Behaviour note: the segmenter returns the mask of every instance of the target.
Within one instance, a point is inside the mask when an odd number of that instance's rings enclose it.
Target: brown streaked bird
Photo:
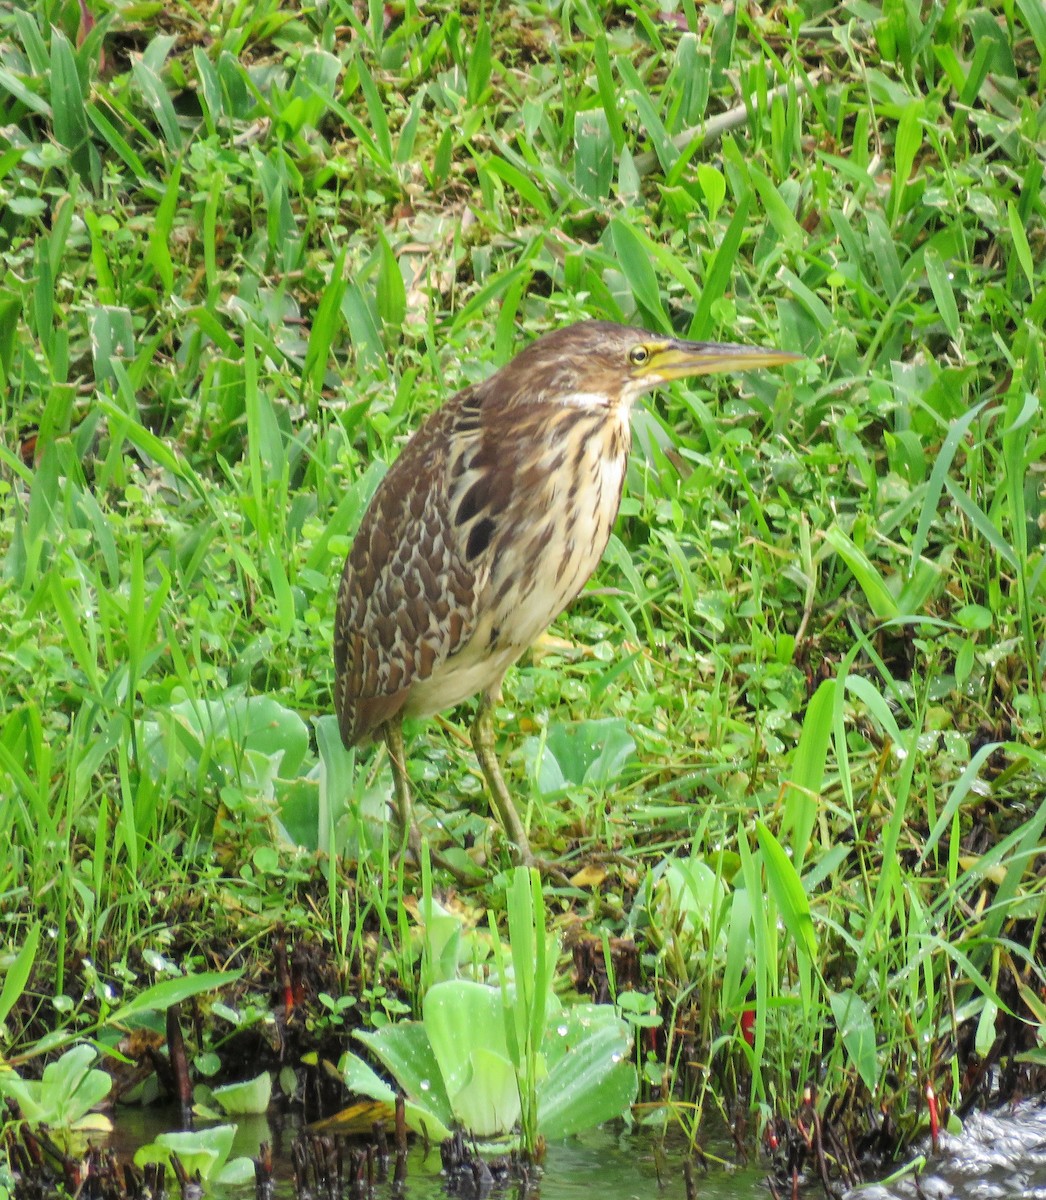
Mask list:
[[[392,765],[397,814],[417,851],[401,724],[404,717],[426,717],[480,694],[471,739],[490,792],[491,804],[520,862],[533,862],[528,838],[494,756],[493,710],[505,672],[579,593],[601,559],[618,512],[631,442],[630,411],[637,396],[667,382],[690,376],[786,364],[801,356],[779,350],[681,340],[601,321],[587,321],[547,333],[488,379],[458,392],[420,425],[380,484],[360,524],[344,568],[334,621],[335,704],[346,748],[384,736]]]

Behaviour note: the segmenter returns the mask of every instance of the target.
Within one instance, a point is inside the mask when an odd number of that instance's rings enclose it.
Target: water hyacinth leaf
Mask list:
[[[272,1076],[266,1071],[252,1079],[213,1089],[211,1094],[227,1115],[254,1114],[266,1113],[272,1093]]]
[[[520,1095],[516,1071],[512,1063],[503,1055],[477,1046],[470,1052],[469,1063],[471,1074],[469,1080],[450,1097],[455,1119],[459,1126],[478,1138],[492,1138],[511,1133],[516,1126],[520,1116]]]
[[[53,1097],[61,1105],[49,1123],[60,1125],[70,1123],[80,1118],[107,1096],[112,1086],[112,1080],[108,1073],[93,1066],[98,1056],[96,1049],[89,1045],[75,1046],[45,1068],[40,1083],[45,1094]]]
[[[547,1138],[566,1137],[622,1115],[635,1099],[638,1087],[637,1072],[631,1059],[632,1037],[630,1028],[609,1005],[581,1004],[552,1017],[543,1040],[544,1059],[549,1073],[537,1086],[539,1131]]]
[[[407,1126],[432,1141],[440,1141],[451,1136],[453,1120],[448,1104],[440,1082],[439,1089],[433,1086],[428,1090],[405,1096],[404,1113]],[[351,1093],[368,1097],[394,1108],[396,1101],[396,1092],[359,1056],[349,1052],[344,1055],[339,1065],[346,1087]],[[442,1116],[437,1110],[442,1107]]]
[[[485,1049],[510,1060],[505,1033],[503,1000],[500,989],[468,980],[453,980],[430,987],[423,1001],[423,1024],[452,1104],[457,1093],[470,1081],[473,1071],[472,1055],[474,1050]]]
[[[34,1126],[45,1125],[52,1130],[90,1129],[107,1130],[112,1127],[107,1118],[100,1114],[91,1115],[90,1110],[104,1100],[112,1087],[112,1079],[106,1072],[94,1067],[99,1052],[92,1046],[82,1043],[66,1051],[60,1058],[46,1066],[40,1080],[23,1080],[11,1068],[0,1070],[0,1093],[16,1102],[24,1119]]]
[[[728,893],[722,879],[701,858],[693,857],[673,862],[665,869],[655,893],[660,915],[655,920],[665,928],[680,928],[684,943],[680,948],[689,956],[704,954],[711,949],[725,949],[725,926],[723,915]]]
[[[453,1126],[454,1118],[446,1086],[427,1033],[422,1023],[414,1021],[402,1021],[374,1031],[356,1030],[354,1034],[381,1062],[392,1075],[408,1099],[431,1121],[435,1121],[448,1130]],[[351,1063],[354,1074],[350,1087],[376,1099],[387,1100],[396,1098],[387,1087],[381,1093],[361,1087],[359,1069]],[[433,1136],[444,1137],[449,1135],[434,1132]]]
[[[22,1079],[14,1070],[6,1066],[0,1068],[0,1095],[16,1104],[22,1118],[32,1126],[44,1124],[48,1121],[49,1115],[39,1096],[39,1081]]]
[[[837,993],[829,993],[829,1000],[835,1022],[850,1060],[856,1068],[869,1092],[874,1095],[878,1086],[880,1070],[876,1046],[875,1029],[870,1010],[863,998],[853,991],[848,989]]]
[[[254,1179],[255,1169],[252,1159],[243,1157],[228,1161],[236,1131],[236,1125],[216,1125],[199,1131],[162,1133],[154,1142],[140,1148],[134,1156],[135,1165],[142,1167],[150,1163],[162,1163],[170,1170],[172,1155],[176,1155],[189,1178],[198,1173],[205,1183],[233,1186],[249,1183]]]
[[[274,761],[281,778],[295,778],[309,749],[308,729],[298,714],[266,696],[246,696],[235,693],[213,700],[185,701],[171,706],[143,724],[144,744],[159,769],[166,770],[167,735],[173,729],[182,747],[194,764],[207,759],[216,759],[235,768],[244,751],[254,751]]]

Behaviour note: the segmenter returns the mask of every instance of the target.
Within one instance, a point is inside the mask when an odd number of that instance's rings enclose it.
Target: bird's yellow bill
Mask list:
[[[664,381],[700,375],[785,365],[803,359],[801,354],[775,349],[728,343],[677,342],[653,353],[643,372]]]

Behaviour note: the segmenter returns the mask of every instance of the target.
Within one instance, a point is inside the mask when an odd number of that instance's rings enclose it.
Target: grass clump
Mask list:
[[[337,575],[366,502],[407,433],[453,389],[486,375],[541,329],[589,316],[803,351],[807,361],[781,373],[668,392],[639,414],[625,502],[607,557],[588,591],[505,685],[500,735],[534,840],[580,880],[547,900],[561,919],[597,929],[596,990],[648,996],[665,1021],[639,1052],[646,1108],[697,1133],[708,1104],[788,1123],[808,1103],[855,1135],[872,1099],[891,1150],[918,1130],[927,1083],[956,1111],[1013,1083],[1042,1084],[1044,670],[1043,161],[1038,104],[1046,28],[1035,4],[740,8],[518,4],[432,16],[415,6],[217,7],[143,17],[43,0],[0,13],[0,576],[0,954],[26,968],[2,1013],[16,1054],[58,1027],[72,1036],[166,972],[242,965],[241,995],[269,1005],[272,945],[309,947],[295,967],[300,996],[352,994],[371,1025],[419,1000],[404,904],[414,884],[391,864],[383,756],[344,756],[330,715],[331,631]],[[498,863],[475,766],[457,727],[431,724],[413,740],[411,770],[422,805],[484,864],[486,898],[499,912]]]

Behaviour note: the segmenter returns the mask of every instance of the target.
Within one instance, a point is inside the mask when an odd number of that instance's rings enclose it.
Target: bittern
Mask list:
[[[420,843],[413,821],[401,723],[404,717],[426,717],[480,694],[471,739],[496,813],[519,861],[533,862],[529,840],[498,766],[494,750],[493,709],[506,671],[579,593],[601,559],[619,508],[631,442],[630,411],[638,395],[680,377],[785,364],[800,356],[774,349],[681,340],[601,321],[587,321],[549,332],[483,382],[462,389],[421,424],[381,482],[360,524],[344,568],[334,621],[335,704],[346,748],[383,735],[392,765],[396,811],[415,851]]]

